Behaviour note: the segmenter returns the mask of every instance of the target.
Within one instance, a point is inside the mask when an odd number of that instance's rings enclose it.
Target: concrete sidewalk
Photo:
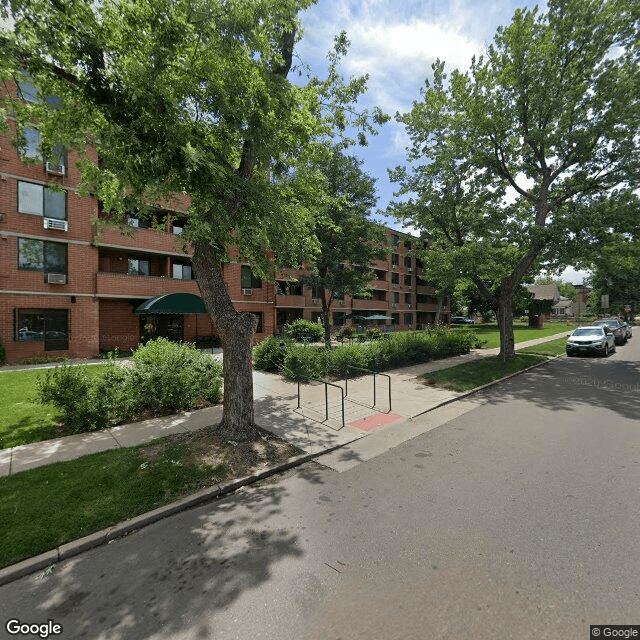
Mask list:
[[[436,426],[430,411],[449,404],[464,394],[427,386],[420,379],[423,374],[498,353],[498,349],[473,350],[469,354],[396,369],[375,376],[375,404],[373,376],[337,382],[327,388],[321,383],[297,384],[274,374],[254,371],[255,421],[263,428],[294,444],[307,453],[316,454],[362,440],[358,447],[359,454],[348,457],[351,463],[366,459]],[[110,449],[133,446],[171,434],[196,430],[221,421],[222,406],[215,407],[123,425],[97,432],[85,433],[0,450],[0,477],[36,467]],[[339,453],[334,453],[322,463],[340,470],[346,467]],[[552,336],[518,344],[518,348],[550,341],[559,336]],[[450,408],[440,418],[452,419],[457,411]]]

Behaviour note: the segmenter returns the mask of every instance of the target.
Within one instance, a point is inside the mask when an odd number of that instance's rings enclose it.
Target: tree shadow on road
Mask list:
[[[209,638],[219,637],[207,622],[208,616],[226,608],[238,598],[269,580],[273,567],[287,558],[299,558],[302,554],[298,542],[298,533],[280,508],[287,491],[283,485],[265,485],[239,491],[212,503],[178,514],[121,539],[57,565],[50,575],[38,574],[0,588],[0,596],[8,608],[10,602],[30,603],[27,609],[19,611],[5,609],[8,616],[28,620],[51,619],[63,626],[63,638],[106,640],[136,640],[153,637],[172,637]]]
[[[560,412],[573,411],[581,407],[600,407],[608,409],[627,419],[637,419],[640,414],[640,363],[635,361],[596,359],[563,358],[556,360],[478,393],[476,397],[494,405],[508,402],[515,399],[530,401],[541,407]]]

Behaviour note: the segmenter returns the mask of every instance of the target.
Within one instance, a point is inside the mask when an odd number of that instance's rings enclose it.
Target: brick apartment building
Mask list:
[[[74,153],[60,153],[53,162],[39,157],[37,129],[26,132],[27,144],[21,155],[31,160],[25,163],[10,142],[15,124],[9,120],[11,133],[0,137],[0,340],[5,347],[8,362],[39,355],[89,357],[114,348],[130,349],[146,337],[163,335],[172,339],[197,342],[216,335],[208,315],[146,315],[134,311],[151,297],[173,293],[201,294],[192,272],[189,256],[179,236],[184,222],[179,211],[165,210],[159,212],[160,228],[147,226],[143,221],[132,217],[123,229],[100,225],[103,214],[96,199],[78,194],[80,177]],[[409,330],[433,323],[439,306],[432,289],[421,278],[421,265],[411,254],[416,238],[388,229],[388,235],[392,253],[387,260],[374,262],[375,277],[371,299],[353,299],[347,296],[332,303],[332,319],[335,326],[351,321],[351,316],[388,315],[392,320],[376,321],[390,329]],[[256,341],[280,332],[284,325],[300,317],[315,321],[322,311],[318,292],[289,280],[296,272],[285,274],[274,283],[256,280],[249,266],[231,262],[225,268],[225,279],[236,310],[257,313],[259,320]],[[21,83],[20,99],[35,99],[35,93]],[[447,321],[449,311],[445,305],[440,319]],[[51,189],[52,182],[62,189]]]

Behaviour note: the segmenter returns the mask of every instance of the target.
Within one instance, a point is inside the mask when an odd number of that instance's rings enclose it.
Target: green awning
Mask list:
[[[209,314],[201,297],[188,293],[175,293],[156,296],[147,300],[137,307],[134,313],[137,314],[200,314],[209,315]]]

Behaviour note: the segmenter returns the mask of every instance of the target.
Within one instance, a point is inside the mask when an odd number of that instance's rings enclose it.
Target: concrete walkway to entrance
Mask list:
[[[340,387],[329,386],[325,397],[325,384],[314,382],[300,385],[300,399],[298,403],[298,384],[275,374],[254,371],[255,421],[263,428],[294,444],[307,453],[318,453],[352,443],[349,453],[339,450],[323,457],[322,464],[341,470],[377,455],[470,409],[469,399],[464,407],[454,407],[452,401],[468,395],[424,385],[420,378],[423,374],[498,353],[497,349],[474,350],[465,355],[404,367],[376,375],[376,396],[374,405],[373,375],[334,383]],[[133,446],[170,434],[195,430],[220,422],[223,407],[219,406],[123,425],[96,432],[78,434],[20,446],[0,451],[0,477],[28,469],[110,449]],[[518,348],[554,340],[561,336],[557,335],[517,344]],[[15,370],[19,367],[3,367],[2,371]],[[345,391],[344,404],[344,427],[342,416],[343,395]],[[389,406],[389,380],[391,385],[391,406]],[[91,364],[104,363],[99,359]]]

